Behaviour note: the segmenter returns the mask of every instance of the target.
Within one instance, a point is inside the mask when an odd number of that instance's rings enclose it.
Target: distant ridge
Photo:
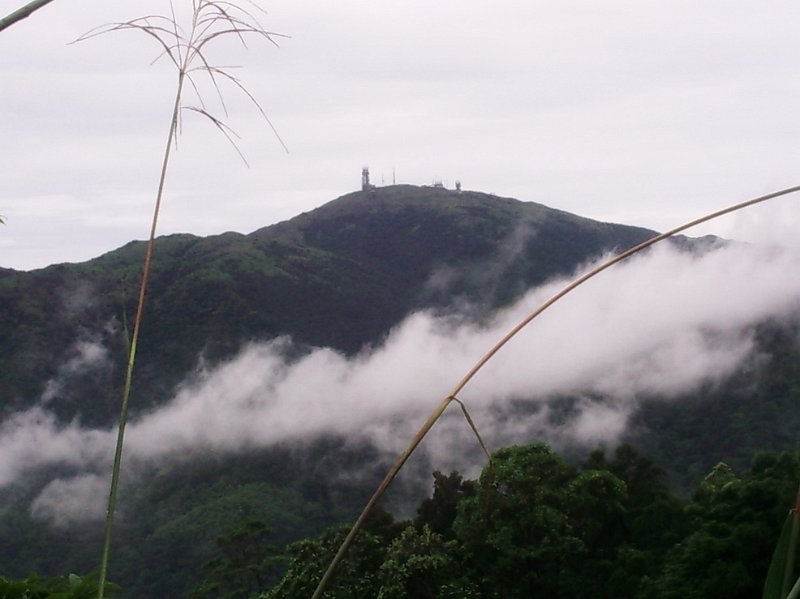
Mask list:
[[[165,401],[176,383],[194,368],[200,354],[212,361],[229,356],[247,341],[288,335],[301,344],[328,346],[351,353],[368,343],[375,343],[409,312],[425,307],[445,307],[458,298],[488,310],[510,302],[531,286],[572,271],[578,264],[609,250],[629,247],[655,234],[644,228],[597,222],[538,204],[478,192],[406,185],[394,185],[349,193],[314,210],[246,235],[232,232],[203,238],[185,234],[163,236],[157,242],[137,379],[141,409]],[[145,243],[136,241],[84,263],[56,265],[31,272],[3,271],[0,277],[0,338],[9,340],[0,347],[0,359],[10,373],[0,381],[0,408],[15,409],[35,403],[77,341],[88,336],[112,348],[114,364],[121,364],[124,351],[120,330],[133,308]],[[73,382],[70,401],[59,402],[65,420],[81,412],[90,421],[109,422],[114,418],[119,376],[109,372]],[[80,408],[89,400],[94,405],[89,414]]]

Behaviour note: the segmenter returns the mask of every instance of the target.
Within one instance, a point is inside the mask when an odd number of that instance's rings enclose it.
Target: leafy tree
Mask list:
[[[720,461],[701,482],[695,494],[694,498],[695,502],[708,508],[711,508],[719,497],[730,485],[734,485],[741,482],[736,476],[733,471],[727,464]]]
[[[632,446],[626,443],[619,446],[615,451],[613,459],[608,465],[608,470],[625,482],[629,493],[628,501],[629,505],[634,511],[650,504],[659,499],[665,499],[669,494],[665,471],[654,463],[650,458],[642,455]]]
[[[289,548],[291,559],[288,570],[281,581],[271,589],[261,595],[261,599],[306,599],[312,595],[328,566],[348,532],[348,526],[336,529],[330,529],[314,540],[308,539],[291,544]],[[340,565],[330,586],[323,595],[326,599],[373,599],[377,596],[380,586],[377,578],[377,574],[387,549],[384,540],[379,536],[367,530],[362,530],[351,547],[346,557]]]
[[[756,457],[749,472],[737,478],[724,464],[716,466],[700,485],[694,502],[688,506],[684,515],[692,527],[692,532],[667,555],[661,575],[643,586],[641,596],[658,599],[697,598],[743,599],[761,595],[774,545],[777,541],[787,509],[792,506],[797,485],[797,459],[789,453],[776,454],[762,454]]]
[[[416,599],[434,599],[455,598],[466,599],[480,597],[477,587],[463,577],[459,563],[457,542],[453,541],[446,541],[426,524],[419,529],[409,526],[393,541],[379,570],[381,586],[378,595],[378,599],[403,599],[412,597]]]
[[[596,573],[594,578],[605,577],[602,587],[605,596],[618,598],[635,597],[642,580],[660,575],[663,555],[687,534],[683,503],[669,493],[665,471],[630,445],[624,444],[616,449],[610,461],[606,456],[604,450],[598,449],[592,452],[583,465],[584,470],[606,470],[624,482],[627,491],[617,528],[611,523],[600,537],[601,543],[593,546],[601,550],[604,568]]]
[[[267,587],[268,583],[274,581],[283,561],[278,548],[265,541],[271,532],[264,521],[258,520],[250,520],[217,539],[217,545],[221,553],[205,564],[208,575],[205,581],[189,594],[190,599],[245,599]]]
[[[593,570],[593,578],[607,568],[598,561],[603,551],[590,548],[618,524],[624,510],[625,485],[609,472],[595,471],[579,472],[542,443],[499,450],[481,475],[476,494],[461,501],[454,527],[468,554],[468,560],[485,595],[502,597],[579,596],[580,572]]]
[[[417,517],[414,522],[419,527],[426,525],[435,533],[442,535],[447,539],[454,538],[452,526],[457,514],[457,504],[463,498],[475,495],[475,481],[464,480],[455,470],[446,476],[437,470],[433,472],[434,482],[434,488],[432,496],[423,500],[417,510]]]

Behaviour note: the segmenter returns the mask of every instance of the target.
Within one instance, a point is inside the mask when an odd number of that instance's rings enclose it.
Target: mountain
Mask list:
[[[131,403],[134,416],[142,416],[167,403],[198,368],[224,364],[250,343],[290,336],[290,351],[301,357],[315,347],[328,347],[353,358],[378,345],[411,313],[423,309],[476,321],[512,304],[530,288],[566,274],[604,253],[624,250],[655,235],[645,228],[597,222],[538,204],[476,192],[398,185],[351,193],[287,221],[248,234],[228,233],[207,238],[175,234],[157,239]],[[111,577],[129,590],[129,597],[162,596],[166,588],[176,597],[200,581],[200,565],[213,553],[214,538],[250,517],[267,520],[276,544],[314,534],[332,523],[351,520],[392,459],[366,441],[326,434],[303,444],[284,442],[270,448],[221,454],[209,452],[147,464],[134,464],[123,487],[123,503],[117,527]],[[32,420],[68,434],[79,426],[101,433],[110,430],[117,416],[126,351],[127,329],[133,317],[145,244],[137,240],[85,263],[55,265],[28,273],[0,269],[0,415],[0,434],[11,436]],[[631,417],[629,439],[667,469],[680,489],[692,488],[721,458],[741,465],[757,450],[791,448],[796,440],[796,402],[800,397],[800,353],[797,321],[763,319],[753,331],[755,363],[674,401],[651,401]],[[94,569],[102,530],[95,522],[50,522],[35,515],[45,493],[82,472],[68,463],[57,466],[45,465],[0,488],[0,572],[24,577],[32,569],[52,575]],[[720,240],[678,238],[678,247],[699,254]],[[555,403],[551,415],[555,423],[582,401],[568,396]],[[49,423],[43,413],[55,414],[57,423]],[[97,495],[105,497],[102,480]]]
[[[313,211],[246,235],[230,233],[205,238],[175,234],[157,240],[138,363],[134,409],[147,409],[167,399],[178,382],[195,367],[200,354],[212,362],[234,353],[245,341],[290,335],[296,343],[330,347],[349,353],[379,342],[406,314],[424,307],[446,307],[461,297],[481,309],[490,309],[510,302],[527,289],[552,277],[570,273],[577,265],[608,250],[628,248],[654,235],[642,228],[596,222],[537,204],[472,192],[400,185],[348,194]],[[106,424],[114,420],[121,376],[119,370],[107,369],[76,377],[64,370],[64,364],[79,358],[80,342],[98,342],[112,350],[111,363],[117,366],[124,363],[125,341],[121,331],[133,318],[145,242],[134,242],[82,264],[61,264],[30,272],[0,272],[0,338],[7,340],[0,348],[0,359],[8,373],[0,382],[0,409],[8,413],[33,403],[44,393],[48,381],[66,377],[71,382],[52,403],[65,421],[79,415],[86,424]],[[83,397],[93,397],[90,407]]]

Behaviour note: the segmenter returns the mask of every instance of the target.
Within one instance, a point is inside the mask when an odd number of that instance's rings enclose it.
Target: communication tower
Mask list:
[[[369,169],[366,165],[362,169],[362,191],[370,191],[371,187],[369,179]]]

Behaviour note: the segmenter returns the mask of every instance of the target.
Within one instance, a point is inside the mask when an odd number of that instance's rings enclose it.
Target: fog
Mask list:
[[[800,305],[800,277],[786,275],[797,272],[800,254],[795,250],[734,243],[696,256],[664,244],[603,273],[546,311],[500,351],[460,394],[490,448],[513,442],[543,439],[556,445],[612,443],[622,435],[641,401],[665,401],[722,381],[755,357],[752,327],[767,318],[792,318]],[[328,348],[316,348],[297,358],[288,337],[250,344],[229,360],[213,367],[201,367],[178,386],[170,402],[133,420],[126,431],[125,464],[151,464],[207,452],[240,452],[287,442],[304,442],[330,433],[370,442],[395,455],[436,405],[489,348],[527,314],[564,286],[567,278],[531,290],[513,306],[475,322],[423,312],[410,315],[390,332],[385,342],[350,358]],[[68,465],[76,475],[50,481],[31,506],[33,516],[59,525],[103,513],[104,481],[111,459],[116,431],[85,428],[79,422],[59,423],[42,400],[38,406],[12,416],[0,425],[0,486],[10,486],[38,468]],[[452,465],[459,453],[475,449],[475,441],[456,405],[424,444],[432,463]],[[77,345],[77,354],[64,368],[94,367],[105,355],[96,345]],[[568,419],[553,425],[548,413],[554,399],[571,396],[575,403]]]

